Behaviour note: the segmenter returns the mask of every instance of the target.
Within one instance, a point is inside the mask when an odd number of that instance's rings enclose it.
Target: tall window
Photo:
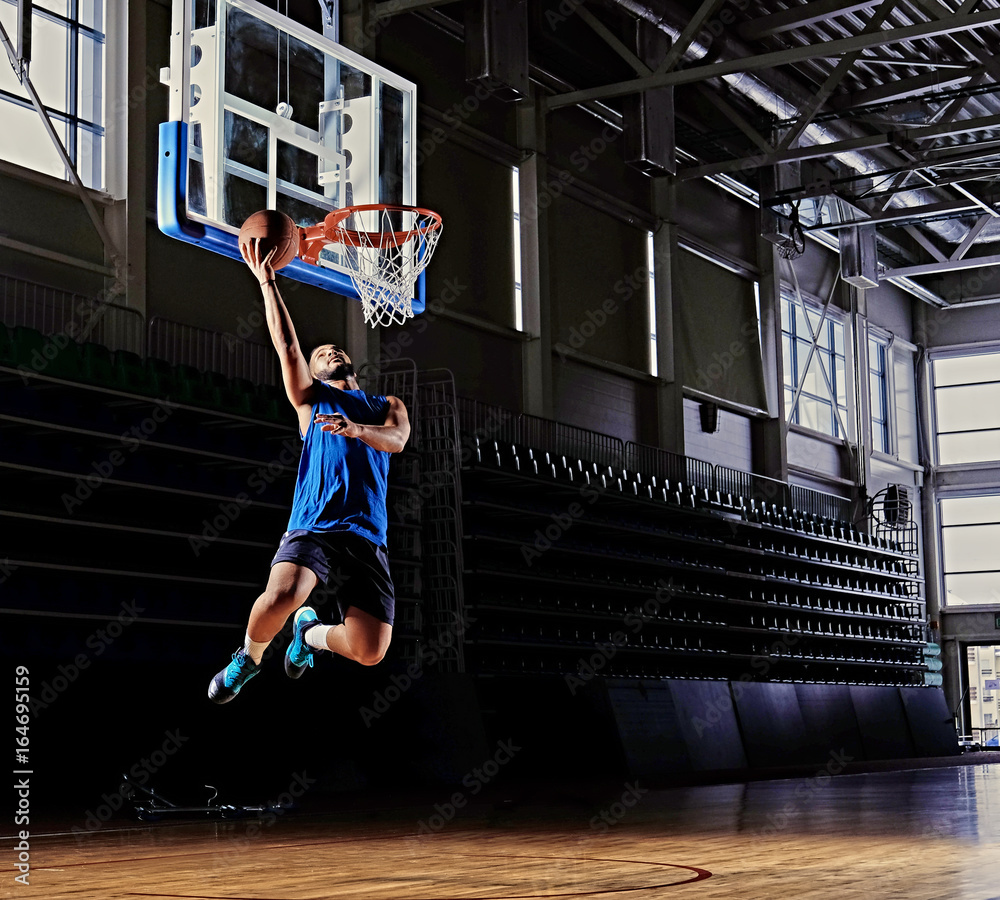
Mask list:
[[[978,496],[954,498],[942,498],[939,502],[944,580],[946,605],[955,605],[1000,602],[1000,556],[996,553],[1000,543],[1000,492]]]
[[[647,288],[647,300],[650,341],[650,361],[649,368],[650,374],[654,376],[658,375],[657,343],[656,326],[656,308],[654,267],[655,263],[654,238],[653,232],[648,232],[647,237],[647,244],[646,248],[647,258],[647,266],[649,274]]]
[[[888,354],[888,343],[878,338],[870,337],[868,348],[872,446],[873,450],[888,454],[892,452],[889,415],[889,383],[887,362]]]
[[[935,358],[933,362],[933,374],[938,464],[945,465],[1000,461],[1000,352]]]
[[[515,328],[523,331],[523,316],[521,258],[521,232],[519,182],[519,169],[514,167],[512,171],[513,232],[514,301],[514,308]]]
[[[791,294],[782,292],[782,326],[785,400],[786,412],[790,422],[839,438],[847,438],[847,376],[844,323],[829,314],[820,327],[820,309],[803,305]],[[812,336],[818,326],[819,330],[815,348],[812,343]],[[792,402],[800,387],[798,403]]]
[[[32,20],[32,56],[29,72],[32,82],[84,184],[97,190],[104,187],[104,118],[105,0],[34,0]],[[0,158],[60,178],[68,177],[65,168],[26,92],[5,59],[0,68]],[[17,9],[15,0],[0,0],[0,20],[13,40],[16,33]]]

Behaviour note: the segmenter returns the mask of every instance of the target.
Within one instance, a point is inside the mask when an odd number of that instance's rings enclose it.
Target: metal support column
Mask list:
[[[652,179],[652,197],[653,213],[663,222],[654,233],[653,248],[655,277],[654,288],[656,315],[655,324],[658,380],[657,385],[657,411],[658,443],[661,448],[684,455],[683,374],[676,350],[676,345],[680,331],[679,305],[674,302],[673,284],[676,274],[676,262],[679,251],[676,206],[676,180],[669,176]]]
[[[546,117],[536,102],[537,88],[530,98],[518,104],[516,115],[518,148],[525,154],[519,166],[520,205],[521,274],[523,327],[529,339],[522,344],[523,410],[533,415],[550,416],[552,412],[552,345],[550,295],[548,280],[547,203],[549,196],[546,190],[547,166],[545,156]]]

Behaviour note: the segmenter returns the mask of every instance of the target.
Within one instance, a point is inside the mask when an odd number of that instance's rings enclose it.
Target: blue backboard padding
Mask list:
[[[186,196],[188,157],[187,123],[175,121],[161,123],[159,127],[159,156],[157,198],[158,224],[161,232],[169,236],[237,260],[243,261],[238,244],[238,236],[213,226],[188,218]],[[357,291],[347,274],[328,268],[311,265],[297,258],[280,270],[281,275],[300,282],[313,285],[353,299],[359,299]],[[425,273],[421,273],[412,305],[414,314],[422,313],[426,305]]]

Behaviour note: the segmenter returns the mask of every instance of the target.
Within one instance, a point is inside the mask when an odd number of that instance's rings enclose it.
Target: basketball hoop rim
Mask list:
[[[324,220],[323,229],[326,239],[333,242],[355,247],[367,245],[380,247],[401,245],[415,236],[421,236],[440,229],[442,225],[441,214],[425,208],[395,204],[363,204],[343,207],[328,214]],[[387,210],[413,213],[422,216],[429,217],[430,221],[417,228],[394,232],[384,231],[366,232],[346,227],[342,223],[354,213],[375,212],[383,212]]]

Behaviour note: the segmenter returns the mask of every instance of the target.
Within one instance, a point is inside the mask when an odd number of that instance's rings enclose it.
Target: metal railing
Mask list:
[[[790,485],[790,494],[791,506],[802,512],[845,522],[851,521],[851,499],[796,485]]]
[[[623,467],[625,460],[625,448],[622,440],[603,433],[528,414],[521,414],[476,400],[461,397],[456,399],[463,436],[491,439],[505,443],[515,443],[577,458],[604,466]]]
[[[242,378],[257,384],[279,385],[279,371],[277,355],[271,345],[181,323],[154,315],[148,324],[147,347],[149,356],[163,359],[174,365],[189,365],[203,372],[218,372],[229,378]]]
[[[0,321],[9,326],[31,328],[47,336],[63,334],[77,343],[93,342],[101,344],[111,350],[125,350],[141,356],[145,351],[145,337],[144,318],[140,311],[122,304],[82,294],[65,291],[10,276],[0,275]]]
[[[677,483],[759,502],[772,504],[807,515],[814,515],[847,524],[851,523],[851,499],[712,463],[635,442],[625,443],[609,435],[513,411],[477,400],[459,397],[457,401],[463,444],[463,460],[468,461],[476,438],[521,444],[534,448],[641,473],[664,482]]]
[[[1000,749],[1000,727],[986,727],[982,728],[970,728],[971,736],[974,743],[983,748],[996,748]]]
[[[790,487],[787,483],[774,479],[722,466],[715,466],[715,489],[722,493],[731,494],[734,498],[738,496],[748,500],[774,504],[780,507],[790,507]]]
[[[628,442],[625,447],[625,467],[646,476],[654,476],[661,482],[679,483],[712,490],[715,484],[714,470],[712,464],[699,459],[689,457],[659,448],[633,442]]]

